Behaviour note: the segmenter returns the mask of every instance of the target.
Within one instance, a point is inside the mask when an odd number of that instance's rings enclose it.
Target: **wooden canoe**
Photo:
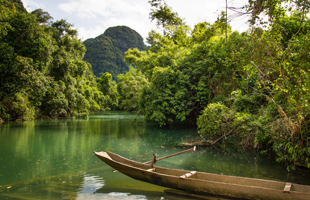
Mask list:
[[[288,183],[273,181],[258,179],[219,175],[209,173],[197,172],[164,168],[155,166],[156,167],[150,169],[150,165],[130,160],[113,153],[104,151],[106,152],[94,152],[96,156],[111,167],[128,176],[135,179],[158,185],[170,188],[181,190],[192,193],[203,194],[208,194],[224,196],[236,198],[249,199],[276,200],[310,200],[310,186]]]

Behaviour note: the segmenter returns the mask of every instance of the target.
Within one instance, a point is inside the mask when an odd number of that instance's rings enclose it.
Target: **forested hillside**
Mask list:
[[[93,71],[96,76],[99,77],[106,72],[110,73],[115,80],[117,75],[128,72],[129,68],[128,69],[129,64],[124,61],[124,54],[128,49],[133,48],[137,48],[142,51],[145,47],[143,42],[143,38],[135,31],[125,26],[109,27],[103,34],[97,37],[92,39],[88,39],[84,41],[87,50],[85,55],[84,60],[90,63],[92,66]]]

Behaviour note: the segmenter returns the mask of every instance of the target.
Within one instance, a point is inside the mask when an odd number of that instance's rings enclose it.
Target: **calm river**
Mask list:
[[[178,126],[171,128],[154,128],[143,123],[141,118],[136,119],[135,113],[121,112],[102,112],[90,116],[86,119],[74,119],[40,120],[28,122],[17,122],[0,125],[0,199],[20,199],[29,200],[42,199],[46,200],[67,199],[154,199],[190,199],[165,194],[165,188],[134,180],[112,169],[96,157],[92,152],[107,150],[137,161],[148,161],[152,159],[152,155],[155,151],[160,158],[183,150],[185,149],[176,146],[179,142],[184,141],[187,135],[197,136],[197,130],[183,126]],[[308,171],[299,170],[289,174],[284,167],[257,153],[239,148],[233,148],[226,145],[221,145],[214,148],[200,148],[195,152],[186,153],[157,162],[157,166],[207,172],[220,174],[276,180],[310,185],[310,176]]]

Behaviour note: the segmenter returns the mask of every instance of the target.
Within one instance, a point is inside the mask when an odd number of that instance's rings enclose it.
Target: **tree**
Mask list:
[[[162,26],[164,28],[168,26],[176,26],[185,25],[183,21],[178,15],[178,13],[174,12],[173,13],[170,7],[169,7],[165,1],[159,0],[150,0],[149,2],[153,8],[150,14],[150,18],[152,21],[154,20],[158,21],[156,23],[158,27]]]
[[[119,96],[117,92],[116,85],[115,81],[112,80],[112,75],[107,72],[103,74],[102,75],[101,77],[97,79],[98,85],[99,90],[105,95],[105,106],[108,108],[113,109],[117,108],[118,104],[118,100]]]
[[[244,73],[239,89],[233,92],[230,100],[232,109],[250,116],[251,120],[245,123],[244,127],[242,132],[251,137],[252,146],[260,146],[266,149],[264,152],[271,151],[276,154],[277,161],[285,163],[289,169],[294,168],[296,164],[301,164],[310,167],[309,160],[310,154],[308,142],[309,135],[308,128],[308,95],[308,59],[306,55],[308,51],[308,35],[307,28],[309,25],[307,14],[309,10],[309,2],[301,0],[291,1],[286,1],[268,0],[266,1],[250,1],[246,7],[252,14],[252,36],[249,44],[253,49],[248,57],[249,61],[247,65],[244,65]],[[265,13],[268,17],[267,21],[258,14]],[[265,30],[259,27],[263,25]]]
[[[51,17],[49,13],[44,11],[41,9],[37,9],[33,11],[32,10],[31,14],[36,16],[37,20],[37,22],[40,22],[38,23],[43,24],[50,25],[52,21],[50,21],[54,18],[52,17]]]
[[[219,101],[229,96],[231,92],[238,87],[238,78],[242,72],[237,63],[241,58],[236,57],[237,51],[244,47],[246,35],[241,35],[238,33],[231,33],[227,45],[225,41],[224,21],[220,19],[213,24],[207,26],[207,23],[197,24],[191,35],[186,25],[166,26],[163,35],[154,31],[150,32],[148,40],[152,45],[147,52],[141,52],[136,49],[127,51],[125,58],[128,62],[132,63],[146,75],[150,82],[149,87],[145,87],[142,92],[140,102],[140,111],[145,117],[145,119],[161,126],[176,121],[191,121],[194,125],[197,118],[200,113],[209,103]],[[246,49],[240,54],[246,54]]]
[[[308,65],[309,61],[306,55],[308,51],[309,39],[308,34],[304,34],[299,30],[293,35],[291,39],[287,39],[287,37],[281,37],[281,33],[276,25],[264,33],[261,38],[256,38],[255,41],[256,52],[252,55],[252,62],[256,72],[259,77],[260,91],[264,91],[263,93],[270,102],[275,108],[277,113],[276,118],[271,121],[269,132],[269,137],[265,137],[273,146],[273,150],[277,153],[278,161],[284,162],[292,167],[297,163],[309,164],[308,158],[310,154],[308,150],[308,115],[309,109],[308,105],[309,97]],[[261,55],[265,55],[263,58]],[[296,25],[291,27],[296,27]]]
[[[122,74],[118,75],[117,80],[118,80],[117,85],[117,89],[119,96],[119,108],[123,110],[134,111],[140,110],[139,109],[139,98],[142,91],[144,87],[147,87],[149,83],[145,76],[139,71],[136,69],[132,67],[130,67],[128,72],[124,75]]]
[[[246,14],[251,14],[251,18],[250,21],[252,25],[271,24],[277,23],[278,20],[284,16],[285,16],[288,11],[290,12],[290,11],[294,10],[304,12],[308,12],[310,7],[310,2],[307,0],[254,0],[249,0],[247,5],[246,5],[242,8],[245,8]],[[267,21],[265,19],[262,14],[268,16]]]
[[[22,118],[23,119],[34,119],[34,106],[40,105],[40,102],[47,89],[45,86],[49,79],[42,74],[46,69],[47,67],[46,63],[50,62],[50,55],[53,48],[49,45],[51,41],[44,28],[38,25],[34,16],[25,12],[19,12],[14,10],[14,6],[7,2],[3,1],[2,4],[5,8],[1,10],[1,14],[6,18],[1,18],[5,21],[1,29],[1,40],[0,51],[2,56],[2,60],[0,64],[0,82],[1,80],[0,92],[1,112],[5,120]]]
[[[22,0],[9,0],[8,2],[12,3],[13,5],[14,3],[15,10],[19,12],[27,12],[27,11],[24,6],[22,2],[20,1]]]
[[[30,13],[16,10],[15,5],[3,0],[1,0],[0,46],[1,61],[0,64],[0,118],[6,121],[13,120],[31,120],[38,117],[62,117],[84,115],[91,111],[100,109],[103,104],[103,94],[98,90],[96,81],[93,75],[90,71],[90,65],[82,60],[86,50],[83,44],[77,37],[77,31],[73,29],[71,24],[63,20],[52,22],[52,18],[48,13],[41,10],[36,10]]]

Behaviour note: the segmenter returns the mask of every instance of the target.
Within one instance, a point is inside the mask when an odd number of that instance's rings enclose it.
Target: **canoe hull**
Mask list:
[[[102,152],[96,153],[95,151],[96,156],[111,167],[132,178],[142,181],[166,187],[199,194],[208,194],[224,196],[236,198],[249,199],[279,200],[283,199],[288,200],[310,200],[310,187],[301,185],[293,184],[292,190],[301,189],[302,192],[297,191],[283,192],[285,185],[285,183],[280,182],[246,178],[218,175],[199,172],[192,178],[180,178],[179,174],[185,174],[189,172],[184,170],[175,170],[158,167],[155,167],[155,171],[147,171],[149,165],[129,160],[109,152]],[[118,156],[116,160],[112,159],[113,156]],[[247,182],[253,185],[245,185]],[[263,187],[270,185],[271,188]]]

